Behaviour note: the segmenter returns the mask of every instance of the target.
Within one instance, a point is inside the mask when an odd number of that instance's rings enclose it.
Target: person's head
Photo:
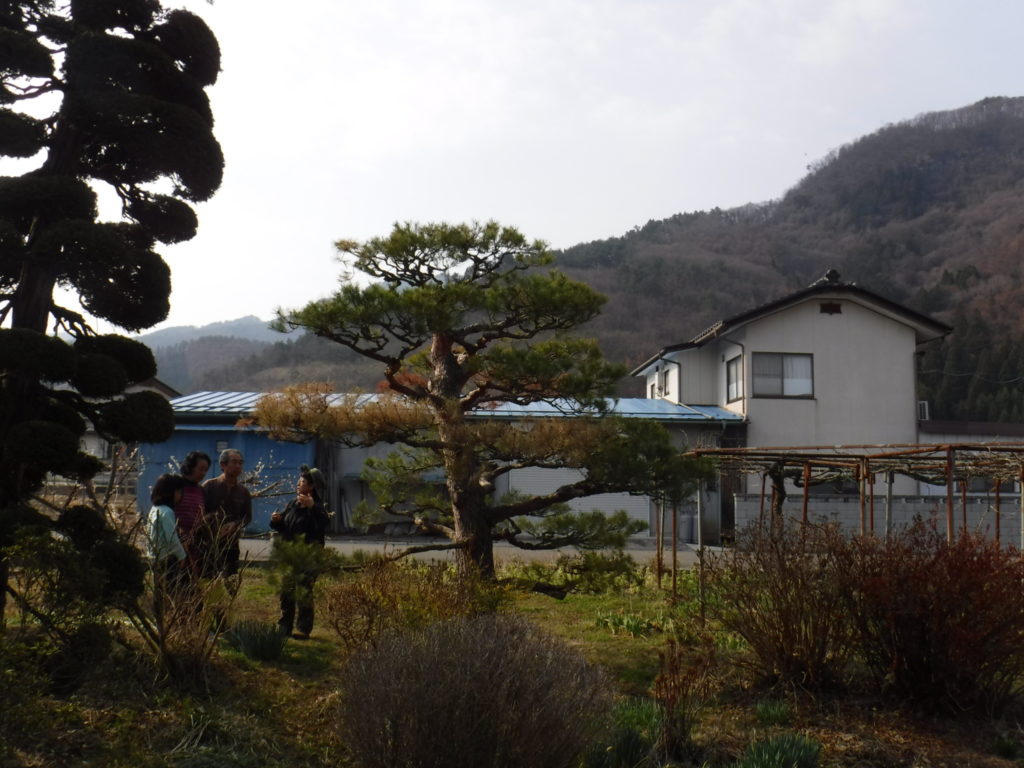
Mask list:
[[[316,502],[321,502],[324,488],[323,476],[318,469],[302,465],[300,468],[299,478],[297,486],[297,493],[302,494],[310,494]]]
[[[166,473],[158,477],[152,488],[151,495],[151,503],[155,506],[163,505],[173,507],[180,498],[186,483],[185,479],[182,475]]]
[[[180,467],[181,474],[185,479],[195,483],[201,482],[205,476],[211,464],[210,456],[204,452],[200,451],[193,451],[187,454]]]
[[[226,478],[237,479],[241,474],[244,464],[244,458],[240,450],[228,448],[221,452],[219,458],[219,464],[221,471]]]

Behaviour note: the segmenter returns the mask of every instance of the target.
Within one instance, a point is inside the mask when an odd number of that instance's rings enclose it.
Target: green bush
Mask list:
[[[591,746],[585,754],[581,768],[647,768],[655,765],[655,746],[662,729],[662,709],[655,700],[644,698],[631,698],[618,703],[614,709],[610,721],[611,731]]]
[[[225,638],[230,646],[238,650],[250,658],[261,661],[272,661],[280,658],[287,641],[286,637],[280,630],[277,625],[256,620],[241,620],[225,633]]]
[[[604,672],[587,664],[581,655],[563,642],[545,634],[527,620],[500,614],[446,620],[414,633],[390,632],[352,657],[340,677],[340,727],[354,761],[363,768],[566,768],[576,766],[587,745],[592,743],[611,704]]]
[[[539,582],[580,594],[604,594],[639,589],[646,584],[649,576],[647,566],[638,566],[631,556],[620,549],[606,552],[600,551],[585,551],[574,554],[561,554],[553,564],[529,563],[513,563],[505,565],[501,570],[501,577],[521,582]]]
[[[797,734],[785,733],[750,745],[739,761],[735,763],[734,768],[816,768],[819,764],[821,744],[815,740]]]
[[[755,714],[759,723],[763,726],[780,726],[787,725],[792,721],[793,713],[791,706],[787,701],[776,699],[766,699],[758,702],[755,707]]]

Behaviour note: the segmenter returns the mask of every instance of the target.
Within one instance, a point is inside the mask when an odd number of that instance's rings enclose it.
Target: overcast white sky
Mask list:
[[[169,325],[195,325],[253,314],[268,318],[277,306],[291,308],[332,292],[338,281],[333,241],[386,234],[395,220],[432,221],[498,220],[559,247],[619,235],[638,225],[676,213],[778,198],[829,150],[888,124],[925,112],[961,107],[990,95],[1022,96],[1024,5],[1020,0],[345,0],[306,0],[292,4],[247,0],[178,0],[205,19],[221,41],[223,73],[210,93],[227,164],[223,186],[212,200],[199,206],[200,230],[194,241],[162,250],[175,284]]]

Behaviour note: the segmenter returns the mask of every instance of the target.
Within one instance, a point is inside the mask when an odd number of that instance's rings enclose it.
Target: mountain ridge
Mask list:
[[[608,358],[633,366],[660,348],[683,341],[719,320],[809,285],[829,268],[874,292],[955,326],[953,337],[927,351],[921,379],[922,392],[932,399],[935,418],[1024,419],[1024,392],[1006,369],[1006,360],[1024,361],[1024,98],[991,97],[968,106],[921,115],[886,126],[835,149],[808,167],[808,173],[777,199],[732,208],[680,213],[640,225],[621,235],[579,244],[556,252],[556,266],[609,297],[602,313],[580,331],[597,339]],[[303,369],[317,363],[317,373],[340,388],[373,386],[380,373],[322,343],[299,339],[256,347],[240,366],[238,359],[204,372],[202,381],[243,389],[303,378]],[[621,394],[639,394],[639,383],[625,383]],[[981,354],[998,341],[1001,359]]]

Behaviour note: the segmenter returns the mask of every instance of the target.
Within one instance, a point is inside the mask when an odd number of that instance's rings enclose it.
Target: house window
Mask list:
[[[812,397],[814,393],[813,388],[813,356],[808,354],[753,353],[753,396],[758,397]]]
[[[726,362],[727,394],[727,401],[732,402],[742,398],[743,394],[742,377],[742,356],[737,356]]]
[[[668,369],[666,368],[659,373],[659,392],[663,397],[667,397],[669,393],[669,376]]]

